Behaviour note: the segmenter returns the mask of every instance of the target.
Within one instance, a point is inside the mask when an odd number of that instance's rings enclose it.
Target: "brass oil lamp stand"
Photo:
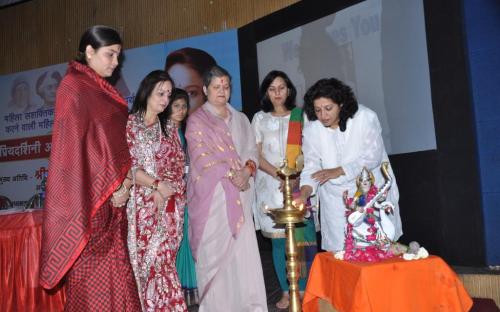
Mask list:
[[[267,208],[266,210],[273,216],[276,223],[285,225],[286,241],[286,250],[287,262],[286,260],[287,275],[289,283],[289,296],[290,302],[289,307],[289,311],[296,312],[301,312],[301,303],[300,299],[298,281],[300,274],[300,267],[297,259],[298,255],[297,247],[295,237],[295,224],[300,223],[304,221],[305,210],[303,206],[295,207],[292,203],[292,191],[290,177],[296,176],[301,171],[289,167],[286,159],[283,164],[277,171],[279,175],[285,178],[284,183],[284,208]]]

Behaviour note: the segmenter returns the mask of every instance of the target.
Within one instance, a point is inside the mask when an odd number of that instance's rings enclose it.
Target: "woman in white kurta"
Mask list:
[[[256,203],[254,212],[256,228],[261,231],[264,236],[270,238],[285,238],[284,227],[277,227],[272,217],[264,210],[264,206],[271,208],[278,208],[283,207],[283,197],[280,187],[282,180],[277,176],[277,171],[286,157],[287,138],[288,134],[291,110],[295,108],[296,89],[286,74],[280,71],[271,71],[263,80],[260,89],[262,110],[256,113],[252,120],[252,126],[256,138],[257,148],[260,154],[259,161],[259,169],[256,174]]]
[[[265,211],[265,207],[274,208],[282,208],[284,202],[281,187],[284,181],[277,174],[277,170],[283,163],[284,159],[288,160],[289,166],[295,167],[295,159],[300,153],[300,140],[302,133],[303,111],[295,106],[296,89],[285,72],[273,70],[265,76],[260,87],[261,106],[262,110],[255,114],[252,123],[259,153],[259,169],[256,175],[256,203],[254,207],[254,215],[256,227],[266,237],[271,239],[273,262],[276,274],[283,294],[281,298],[275,305],[280,309],[286,309],[289,304],[289,287],[287,279],[286,262],[286,238],[283,225],[276,225],[272,217]],[[312,216],[305,220],[304,226],[297,227],[296,231],[302,232],[295,235],[301,238],[298,242],[301,275],[299,281],[299,289],[304,292],[307,281],[308,270],[316,252],[316,234],[314,220]],[[298,189],[294,180],[292,189]]]
[[[298,202],[303,201],[312,194],[318,193],[320,202],[320,212],[322,243],[322,248],[329,251],[338,251],[344,249],[344,232],[346,221],[345,213],[346,207],[343,198],[343,192],[347,190],[352,195],[356,190],[356,178],[365,167],[373,173],[377,184],[385,182],[380,170],[382,162],[389,161],[381,135],[381,127],[376,113],[364,106],[358,104],[351,89],[336,78],[318,80],[306,93],[305,97],[304,109],[310,121],[303,130],[303,148],[305,167],[301,174],[301,196]],[[395,234],[393,239],[397,240],[402,234],[402,229],[398,204],[399,194],[395,178],[387,198],[395,205],[391,220],[395,227]],[[389,173],[394,177],[391,167]]]
[[[196,270],[200,299],[199,311],[243,311],[254,312],[267,311],[267,304],[263,274],[252,216],[252,209],[255,193],[252,175],[255,174],[258,158],[254,135],[247,117],[233,108],[228,103],[230,92],[230,75],[223,69],[215,65],[206,75],[204,90],[208,101],[189,117],[186,133],[191,164],[188,185],[189,233],[191,247],[196,263]]]

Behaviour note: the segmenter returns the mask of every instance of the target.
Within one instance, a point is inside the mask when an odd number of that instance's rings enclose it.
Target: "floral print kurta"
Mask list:
[[[166,124],[166,137],[161,131],[159,122],[146,127],[141,116],[134,114],[130,114],[127,126],[127,140],[132,161],[132,168],[134,176],[137,169],[141,169],[151,176],[162,181],[167,181],[175,188],[175,194],[172,199],[175,203],[173,211],[168,211],[166,202],[165,207],[153,208],[154,204],[151,194],[152,190],[148,187],[134,185],[131,189],[131,194],[127,207],[129,225],[128,234],[128,243],[130,256],[136,279],[141,300],[143,311],[187,311],[175,265],[177,252],[182,238],[183,224],[183,211],[185,204],[185,182],[183,178],[185,161],[185,156],[175,126]]]

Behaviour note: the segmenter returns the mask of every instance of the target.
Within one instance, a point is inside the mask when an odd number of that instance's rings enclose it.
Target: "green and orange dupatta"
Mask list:
[[[295,237],[297,242],[299,263],[300,263],[301,271],[300,277],[303,278],[308,276],[308,272],[317,251],[316,232],[313,214],[311,213],[309,217],[305,219],[304,224],[297,224],[295,231]],[[297,158],[302,154],[301,148],[302,144],[303,112],[301,108],[296,107],[291,112],[289,123],[287,139],[286,156],[288,162],[288,166],[295,169],[296,167]],[[295,196],[298,196],[300,191],[297,186],[293,191]]]

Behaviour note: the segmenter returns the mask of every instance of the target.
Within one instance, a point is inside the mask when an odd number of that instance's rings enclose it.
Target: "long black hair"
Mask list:
[[[297,92],[295,87],[289,78],[286,73],[277,70],[273,70],[266,75],[261,84],[259,91],[261,107],[264,112],[270,112],[274,111],[274,107],[267,93],[269,87],[274,80],[279,77],[284,80],[288,89],[287,96],[284,104],[287,110],[292,110],[296,105],[296,96]]]
[[[143,118],[147,110],[147,103],[148,99],[151,95],[157,83],[162,82],[169,82],[172,84],[172,88],[174,88],[174,83],[172,79],[169,74],[165,71],[161,70],[156,70],[149,73],[141,82],[139,88],[135,97],[134,102],[130,114],[134,114],[138,113],[141,118]],[[158,117],[160,121],[161,130],[164,135],[167,136],[166,130],[165,128],[167,120],[166,114],[160,113]]]
[[[188,112],[190,107],[189,102],[189,98],[188,94],[185,90],[178,88],[174,88],[171,94],[169,104],[166,109],[161,113],[166,115],[167,120],[171,118],[172,112],[173,102],[180,99],[184,99],[187,105]],[[180,128],[183,134],[185,134],[186,127],[187,113],[186,116],[182,121],[180,125]]]
[[[314,108],[314,100],[321,98],[326,98],[331,100],[340,106],[339,119],[339,127],[342,132],[345,132],[347,120],[353,116],[358,111],[358,103],[352,89],[336,78],[331,78],[327,79],[325,78],[317,81],[314,85],[309,88],[304,96],[304,106],[303,108],[309,120],[311,121],[318,120]]]
[[[102,25],[96,25],[89,28],[85,31],[81,37],[79,45],[78,54],[75,60],[87,66],[87,62],[85,52],[87,46],[89,45],[95,50],[99,49],[99,48],[116,44],[122,45],[122,40],[118,31],[111,27]]]

